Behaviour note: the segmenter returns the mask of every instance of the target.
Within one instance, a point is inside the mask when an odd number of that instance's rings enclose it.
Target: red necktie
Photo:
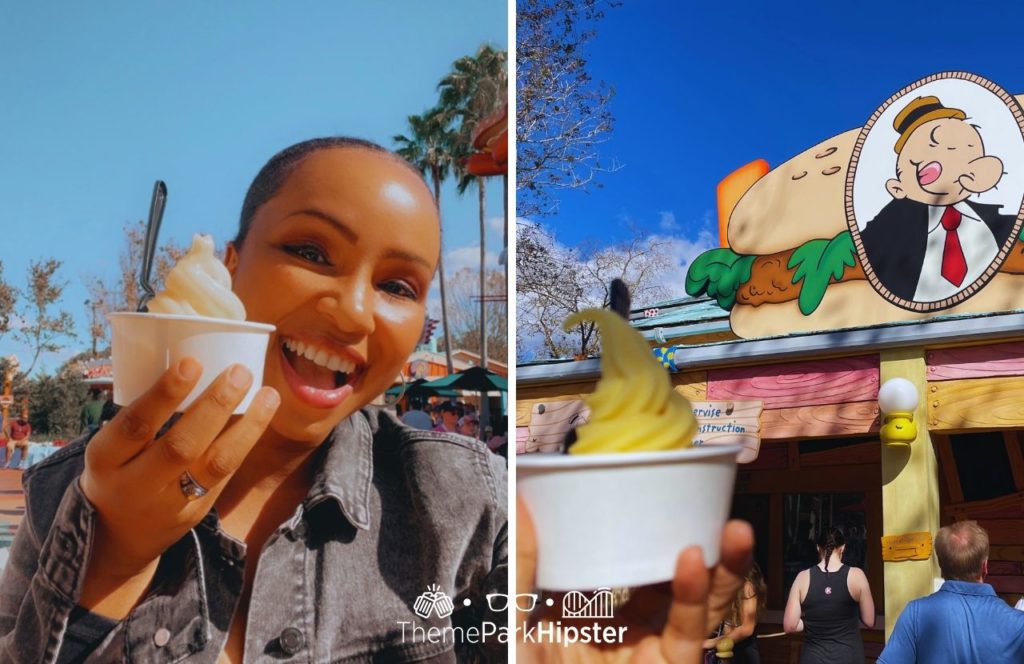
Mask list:
[[[960,286],[967,274],[967,266],[963,251],[957,232],[962,216],[954,207],[950,206],[945,209],[941,218],[940,223],[946,231],[945,241],[942,259],[941,276],[956,286]]]

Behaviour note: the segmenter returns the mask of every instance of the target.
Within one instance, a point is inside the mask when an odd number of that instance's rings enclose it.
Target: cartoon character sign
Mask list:
[[[949,73],[932,76],[910,85],[886,101],[863,128],[853,152],[847,175],[846,212],[849,226],[865,276],[878,293],[897,306],[916,311],[933,311],[948,308],[976,294],[999,269],[1019,233],[1024,197],[1024,117],[1017,102],[997,85],[973,74]]]
[[[1024,213],[1024,94],[1015,98],[993,83],[973,74],[956,72],[932,75],[905,87],[878,107],[864,126],[846,130],[814,145],[773,167],[760,158],[741,167],[721,180],[717,192],[721,245],[696,257],[687,270],[685,289],[692,296],[707,295],[730,314],[731,332],[742,339],[923,320],[948,315],[970,315],[1024,309],[1024,243],[1018,239]]]

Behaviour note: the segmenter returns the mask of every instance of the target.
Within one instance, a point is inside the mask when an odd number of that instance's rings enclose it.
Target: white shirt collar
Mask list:
[[[928,234],[932,233],[940,224],[942,215],[948,206],[933,206],[929,205],[929,217]],[[982,221],[975,211],[968,205],[966,201],[961,201],[953,206],[962,216],[978,222]]]

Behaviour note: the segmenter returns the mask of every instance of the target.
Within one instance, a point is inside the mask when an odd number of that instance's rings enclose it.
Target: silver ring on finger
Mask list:
[[[179,478],[179,485],[181,490],[187,501],[191,502],[204,496],[208,493],[208,489],[199,484],[187,469]]]

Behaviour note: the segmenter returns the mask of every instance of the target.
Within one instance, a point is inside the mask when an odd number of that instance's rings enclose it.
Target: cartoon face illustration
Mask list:
[[[1020,129],[1015,119],[1007,123],[1008,106],[991,108],[970,82],[963,91],[939,84],[928,90],[908,89],[905,97],[889,100],[863,130],[861,141],[872,141],[870,168],[854,170],[854,179],[877,192],[875,206],[861,206],[849,223],[859,236],[859,255],[867,280],[890,302],[915,311],[941,310],[963,301],[987,284],[1013,241],[1021,199],[1005,195],[1021,185],[1005,178],[1020,176],[1006,171],[1019,171]],[[985,146],[984,134],[995,136],[993,146]],[[1016,200],[1012,208],[1003,209],[1006,200]],[[863,155],[855,148],[855,162]],[[1006,167],[1005,156],[1016,166]]]
[[[968,122],[966,115],[962,110],[944,107],[937,97],[917,97],[898,114],[893,124],[894,128],[900,135],[894,147],[897,154],[896,178],[887,181],[886,188],[894,199],[906,199],[930,205],[952,205],[967,200],[971,195],[985,192],[996,186],[1003,174],[1003,163],[998,157],[987,155],[979,127]]]

